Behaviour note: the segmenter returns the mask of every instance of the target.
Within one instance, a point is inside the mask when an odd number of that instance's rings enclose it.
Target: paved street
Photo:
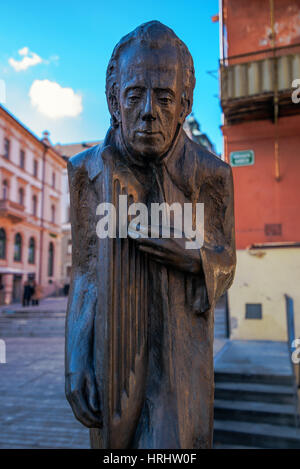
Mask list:
[[[67,298],[50,298],[42,301],[38,307],[28,307],[24,308],[20,305],[0,306],[0,339],[4,339],[6,344],[6,364],[0,364],[0,448],[89,448],[88,430],[81,425],[74,417],[65,398],[64,391],[64,336],[65,314]],[[219,337],[215,342],[215,353],[219,352],[226,341]]]
[[[66,298],[45,300],[40,307],[22,309],[19,305],[6,308],[0,308],[0,338],[5,340],[6,346],[6,364],[0,364],[0,448],[89,448],[88,430],[76,421],[65,398],[64,391],[64,329]],[[10,311],[4,313],[3,309]]]

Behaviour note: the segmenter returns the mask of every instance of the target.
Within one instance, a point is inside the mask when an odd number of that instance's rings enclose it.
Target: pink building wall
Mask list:
[[[7,304],[21,299],[23,283],[28,278],[28,274],[34,274],[36,281],[43,286],[44,295],[50,294],[60,286],[61,256],[61,176],[66,164],[58,152],[54,150],[47,138],[39,140],[0,105],[0,229],[4,230],[6,239],[6,250],[4,258],[0,258],[0,302]],[[15,237],[18,232],[21,236],[22,242],[22,260],[14,261]],[[50,243],[53,243],[54,253],[53,274],[49,275],[48,267]],[[29,246],[30,238],[34,238],[35,246],[35,256],[34,263],[29,263]],[[9,159],[5,154],[5,139],[9,140],[10,144]],[[21,167],[21,150],[25,153],[24,168]],[[35,196],[37,201],[35,215],[33,197]],[[20,190],[22,188],[24,196],[22,201],[20,195]],[[37,164],[37,173],[35,176],[35,164]],[[56,176],[53,182],[53,172]]]

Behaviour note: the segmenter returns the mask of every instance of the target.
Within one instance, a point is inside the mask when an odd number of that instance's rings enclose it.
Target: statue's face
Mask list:
[[[119,113],[124,139],[128,149],[132,154],[146,158],[158,157],[164,154],[171,146],[178,124],[183,122],[185,115],[182,102],[182,78],[181,64],[175,47],[167,46],[160,49],[152,49],[136,45],[132,45],[121,54],[119,74],[120,78],[119,101]]]

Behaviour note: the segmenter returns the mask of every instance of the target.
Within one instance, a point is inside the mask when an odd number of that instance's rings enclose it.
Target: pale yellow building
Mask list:
[[[237,268],[234,282],[229,291],[229,303],[231,322],[231,339],[287,341],[287,316],[285,295],[290,296],[294,302],[295,337],[300,337],[300,243],[282,243],[265,246],[257,246],[251,249],[237,251]],[[248,305],[256,305],[256,312],[252,313]]]

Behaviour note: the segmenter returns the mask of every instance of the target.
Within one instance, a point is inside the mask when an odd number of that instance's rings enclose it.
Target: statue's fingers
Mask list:
[[[166,241],[165,239],[149,238],[139,238],[137,241],[138,245],[152,248],[158,252],[163,253],[161,252],[166,251],[166,246],[165,248]]]
[[[178,258],[171,255],[157,250],[147,246],[145,246],[139,245],[139,250],[151,255],[153,260],[158,263],[171,267],[178,267]]]
[[[151,246],[139,245],[139,250],[149,254],[155,257],[162,258],[163,258],[164,260],[165,256],[163,252],[158,250],[159,249],[152,248]]]

